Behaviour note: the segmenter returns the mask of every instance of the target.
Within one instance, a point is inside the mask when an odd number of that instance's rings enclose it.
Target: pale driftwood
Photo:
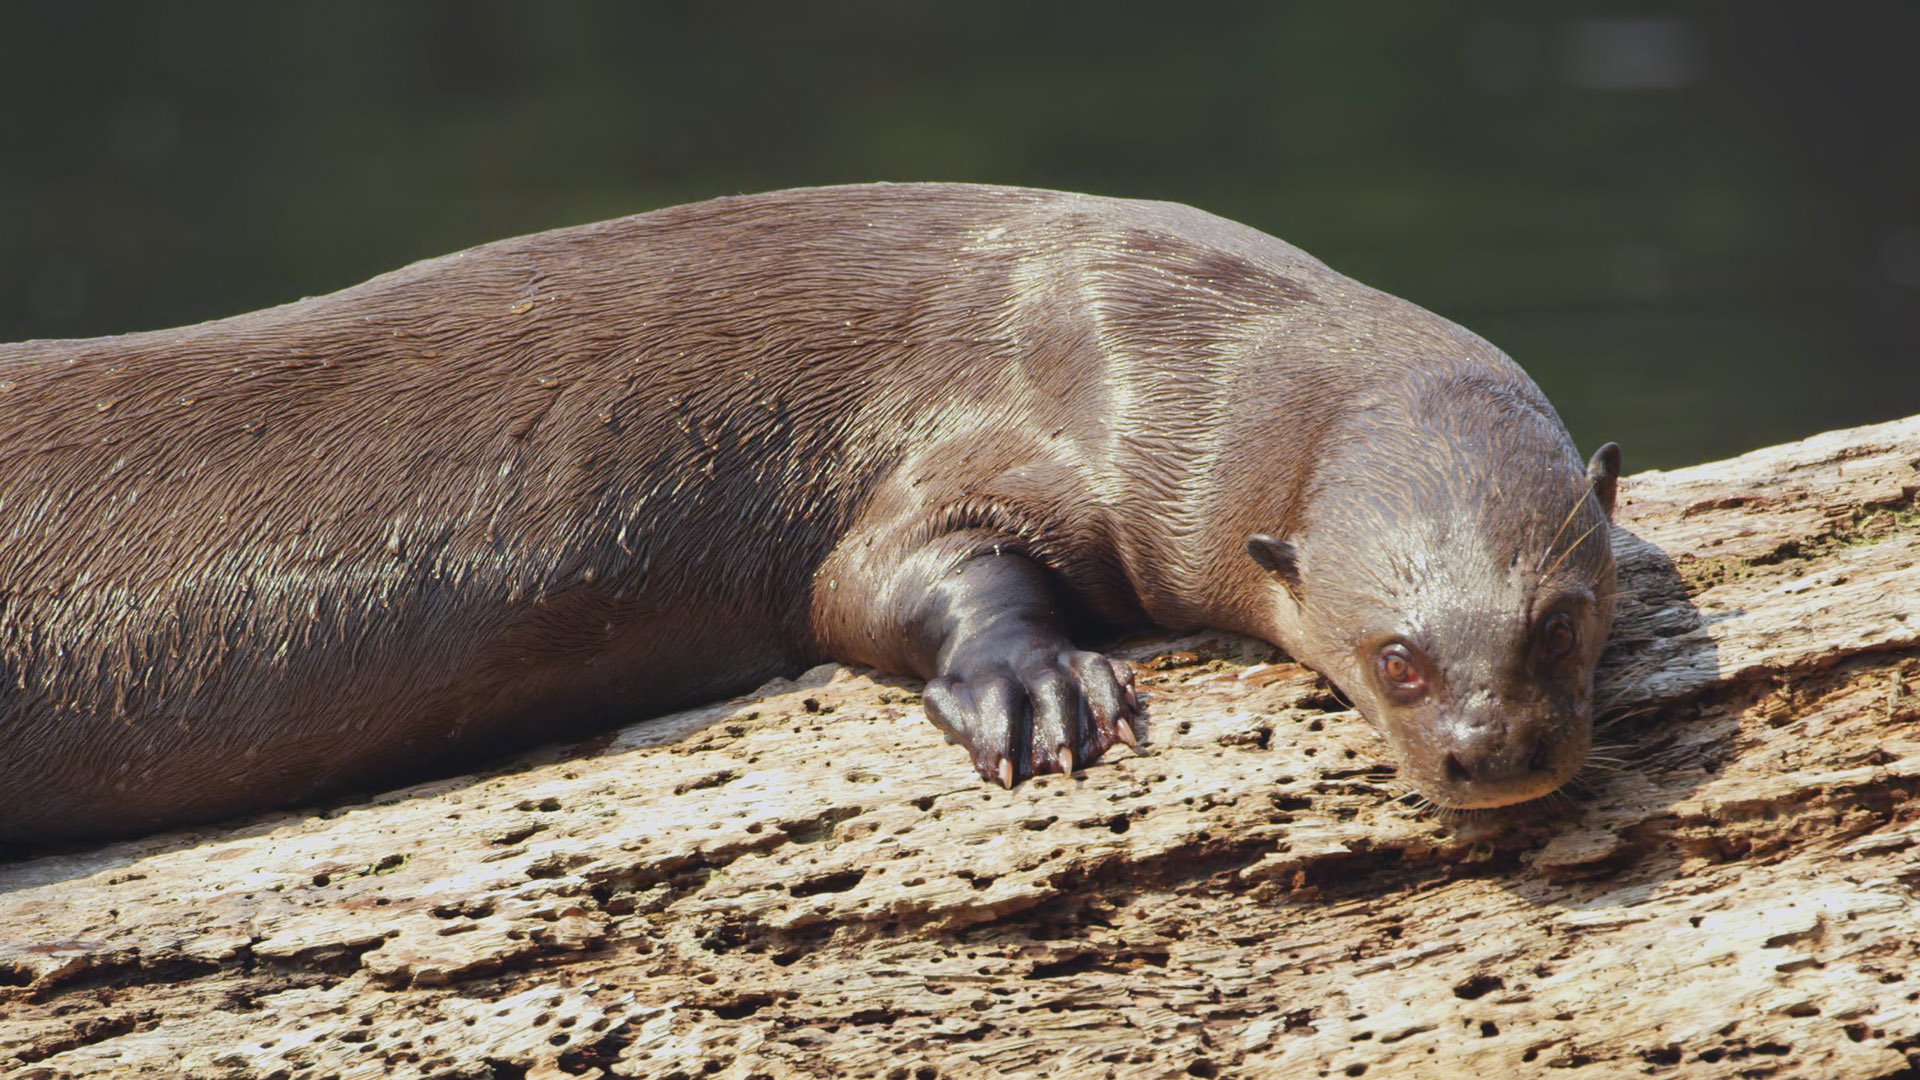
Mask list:
[[[1371,732],[1307,673],[1249,643],[1210,636],[1143,644],[1154,727],[1151,751],[1005,792],[985,786],[920,717],[911,686],[830,668],[762,695],[658,721],[494,775],[427,784],[367,802],[0,866],[0,1052],[25,1076],[890,1076],[1511,1076],[1577,1066],[1576,1075],[1894,1077],[1920,1066],[1920,508],[1920,417],[1627,481],[1621,509],[1624,599],[1603,680],[1614,721],[1584,795],[1548,811],[1429,817],[1400,804]]]

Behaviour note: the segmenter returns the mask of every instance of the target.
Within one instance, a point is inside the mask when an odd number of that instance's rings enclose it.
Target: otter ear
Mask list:
[[[1246,547],[1249,554],[1260,566],[1281,579],[1295,596],[1299,595],[1300,582],[1297,552],[1293,545],[1287,541],[1265,534],[1252,534],[1247,540]]]
[[[1597,449],[1588,461],[1587,475],[1595,495],[1610,520],[1614,510],[1621,459],[1621,451],[1618,443],[1608,442]]]

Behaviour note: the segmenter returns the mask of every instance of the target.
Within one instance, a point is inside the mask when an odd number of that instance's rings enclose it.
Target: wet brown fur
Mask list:
[[[1440,318],[1342,277],[1283,242],[1182,206],[967,185],[866,185],[729,198],[499,242],[408,267],[345,291],[197,326],[109,338],[0,345],[0,838],[26,842],[138,832],[420,774],[450,755],[589,730],[726,694],[828,657],[929,676],[911,641],[915,582],[990,547],[1024,551],[1054,574],[1075,625],[1218,626],[1266,636],[1335,674],[1349,642],[1317,639],[1309,615],[1419,580],[1407,549],[1323,537],[1493,534],[1529,561],[1577,536],[1553,574],[1593,576],[1612,562],[1588,518],[1543,545],[1585,490],[1571,444],[1530,381],[1498,351]],[[1244,552],[1251,532],[1301,536],[1305,599],[1296,605]],[[1325,462],[1355,462],[1368,481],[1401,451],[1414,464],[1361,491]]]

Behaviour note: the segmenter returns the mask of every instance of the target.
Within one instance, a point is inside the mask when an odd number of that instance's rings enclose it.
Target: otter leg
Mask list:
[[[1047,573],[1021,554],[980,554],[929,580],[923,598],[903,626],[915,664],[929,678],[922,698],[930,720],[967,749],[981,775],[1007,786],[1034,774],[1050,771],[1068,772],[1097,759],[1116,742],[1138,743],[1134,723],[1141,713],[1129,665],[1074,646],[1062,628]]]

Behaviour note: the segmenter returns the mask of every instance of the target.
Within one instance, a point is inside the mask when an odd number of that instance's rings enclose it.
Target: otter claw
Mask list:
[[[922,697],[928,719],[970,752],[977,770],[986,781],[1009,789],[1033,774],[1057,771],[1068,777],[1099,760],[1111,746],[1121,742],[1136,748],[1143,736],[1132,725],[1139,713],[1133,702],[1131,669],[1092,652],[1038,648],[1036,657],[996,658],[956,665],[957,672],[929,679]]]

